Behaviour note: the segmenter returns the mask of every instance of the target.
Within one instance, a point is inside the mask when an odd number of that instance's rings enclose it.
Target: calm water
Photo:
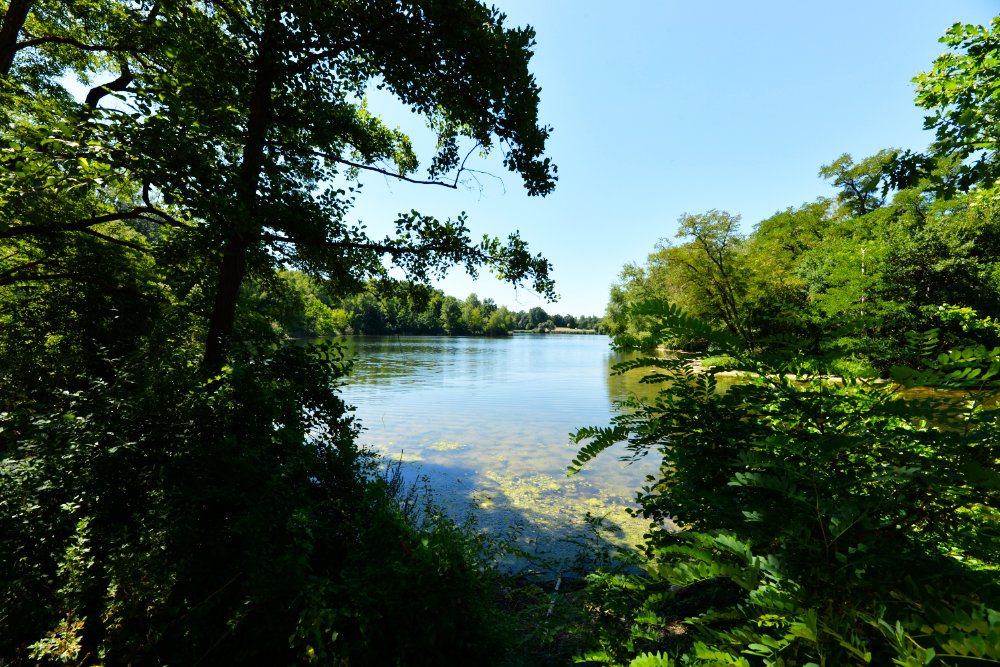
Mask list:
[[[614,413],[613,401],[624,399],[629,391],[649,391],[633,376],[608,377],[611,364],[626,358],[610,349],[608,337],[583,335],[517,335],[511,338],[411,337],[359,337],[344,340],[356,366],[343,394],[364,427],[360,442],[407,461],[409,471],[429,477],[438,500],[457,515],[475,506],[481,523],[494,529],[519,521],[525,528],[524,541],[538,552],[565,556],[568,548],[562,540],[584,530],[582,518],[587,510],[619,527],[618,540],[625,543],[636,543],[646,525],[624,514],[648,472],[656,468],[652,457],[631,465],[619,461],[622,450],[605,452],[579,474],[567,478],[566,469],[578,448],[569,441],[568,433],[582,426],[606,426]]]

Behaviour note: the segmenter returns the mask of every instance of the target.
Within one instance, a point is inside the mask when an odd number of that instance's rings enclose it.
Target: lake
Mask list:
[[[410,476],[425,475],[430,481],[437,501],[458,517],[474,507],[480,524],[495,531],[519,521],[524,527],[523,544],[542,557],[569,558],[574,550],[564,539],[584,533],[586,511],[606,518],[618,543],[636,544],[646,527],[645,522],[628,517],[624,510],[656,464],[652,457],[630,465],[618,460],[623,450],[605,452],[574,477],[566,477],[566,470],[577,449],[567,435],[581,426],[607,426],[615,412],[614,402],[625,398],[630,391],[650,392],[635,376],[609,376],[611,365],[627,357],[610,349],[607,336],[520,334],[505,338],[403,336],[342,338],[356,366],[342,393],[364,428],[359,442],[405,462]]]

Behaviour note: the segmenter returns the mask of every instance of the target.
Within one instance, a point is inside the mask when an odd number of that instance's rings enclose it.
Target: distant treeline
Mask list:
[[[247,292],[244,296],[254,307],[258,327],[284,330],[290,336],[377,335],[507,335],[515,331],[547,332],[558,328],[601,331],[601,317],[550,314],[540,307],[514,312],[488,298],[481,300],[473,293],[462,301],[438,289],[399,281],[370,282],[364,291],[346,298],[329,296],[320,283],[297,271],[281,271],[271,284]]]

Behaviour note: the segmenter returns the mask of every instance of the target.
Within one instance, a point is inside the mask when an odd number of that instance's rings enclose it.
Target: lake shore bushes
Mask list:
[[[619,610],[629,621],[612,625],[585,658],[597,665],[979,664],[1000,662],[1000,550],[1000,382],[1000,351],[969,348],[942,354],[937,333],[909,338],[924,370],[896,367],[893,384],[848,377],[836,384],[795,372],[801,353],[789,348],[782,364],[764,363],[738,339],[667,304],[646,302],[637,313],[655,324],[653,335],[663,342],[682,335],[703,337],[753,373],[721,394],[716,387],[717,368],[696,370],[691,358],[644,357],[617,365],[617,372],[647,369],[649,381],[663,387],[655,401],[633,400],[611,426],[580,429],[574,437],[582,446],[570,469],[575,472],[614,443],[625,441],[632,457],[652,455],[662,460],[660,470],[638,494],[640,514],[652,522],[637,561],[642,573],[598,572],[589,577],[594,606]],[[946,397],[904,397],[899,389],[928,384],[952,389]]]

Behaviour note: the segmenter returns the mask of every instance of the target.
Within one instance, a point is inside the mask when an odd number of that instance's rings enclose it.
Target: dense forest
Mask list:
[[[444,294],[441,290],[425,285],[386,279],[368,282],[360,292],[344,297],[332,296],[320,282],[299,271],[280,270],[270,289],[249,288],[244,296],[248,304],[248,310],[259,315],[259,326],[299,337],[350,335],[475,335],[502,336],[517,331],[549,332],[559,328],[580,332],[601,332],[602,322],[597,316],[550,315],[541,307],[512,312],[488,298],[481,300],[474,293],[462,300]]]
[[[468,333],[560,326],[543,308],[513,314],[472,296],[460,302],[429,287],[449,268],[484,269],[554,300],[549,262],[516,235],[474,241],[464,214],[446,221],[414,210],[398,214],[393,233],[377,238],[349,218],[362,174],[455,189],[467,171],[466,159],[493,151],[532,195],[547,196],[558,182],[531,69],[535,33],[475,0],[378,0],[317,3],[310,0],[9,0],[0,7],[0,665],[507,665],[586,663],[597,665],[966,665],[1000,661],[1000,445],[997,230],[1000,168],[1000,17],[989,27],[955,25],[943,38],[950,51],[916,79],[918,99],[938,137],[926,153],[888,151],[856,163],[846,155],[823,169],[841,195],[779,213],[742,237],[736,216],[717,211],[682,217],[679,246],[664,242],[645,266],[628,266],[612,297],[607,323],[624,349],[697,346],[755,373],[720,393],[714,368],[698,369],[687,356],[639,355],[617,367],[662,388],[655,401],[631,400],[611,425],[581,428],[571,475],[622,442],[627,459],[653,455],[659,464],[638,494],[636,513],[650,521],[643,545],[613,554],[599,548],[563,585],[507,577],[496,567],[501,556],[526,556],[512,531],[492,535],[413,498],[396,469],[357,444],[358,427],[337,391],[352,367],[337,344],[297,345],[287,333],[438,331]],[[419,157],[409,136],[369,112],[364,97],[372,87],[394,96],[435,131],[435,151]],[[839,370],[841,384],[814,377],[816,370]],[[85,85],[78,96],[66,87],[67,75]],[[872,370],[894,382],[858,380]],[[406,280],[388,282],[390,263]],[[597,535],[602,518],[586,517]]]
[[[884,375],[892,365],[916,362],[905,341],[907,332],[937,329],[947,346],[1000,343],[1000,221],[997,202],[970,184],[965,165],[952,153],[917,157],[900,150],[886,150],[858,162],[845,154],[819,171],[839,189],[838,195],[786,209],[756,224],[748,236],[741,233],[739,216],[716,210],[680,218],[676,243],[664,238],[644,264],[627,264],[611,292],[606,320],[610,333],[640,338],[649,331],[649,319],[630,316],[629,304],[647,299],[668,300],[763,352],[792,336],[817,364],[825,356],[835,361],[835,370]],[[668,340],[668,347],[703,349],[706,340]]]

